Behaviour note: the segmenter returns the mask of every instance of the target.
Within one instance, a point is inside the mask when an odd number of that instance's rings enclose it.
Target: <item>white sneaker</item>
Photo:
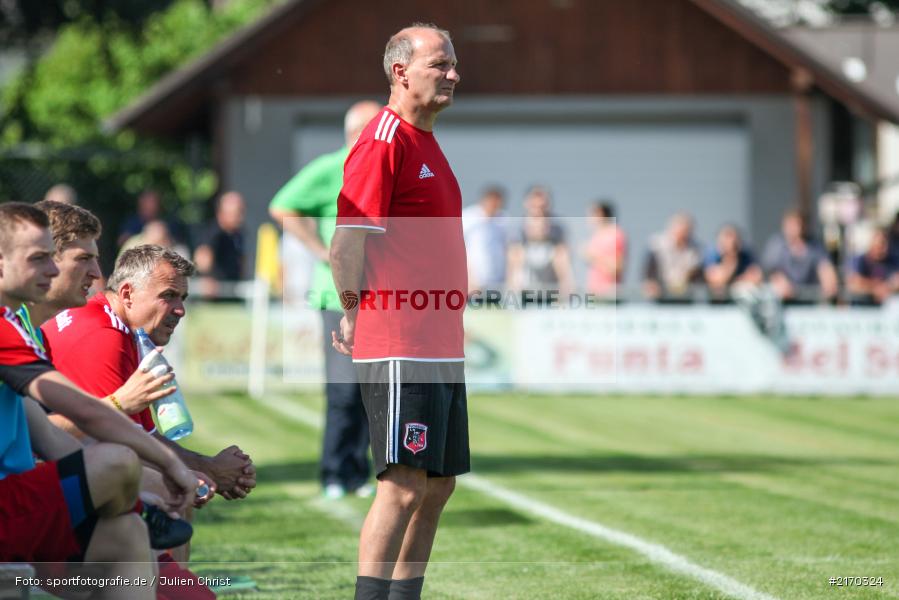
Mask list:
[[[376,490],[374,486],[370,484],[366,483],[361,486],[355,490],[355,496],[362,498],[369,498],[374,496]]]
[[[323,495],[326,499],[333,500],[339,499],[344,497],[346,493],[345,489],[340,484],[332,483],[325,486],[323,490]]]

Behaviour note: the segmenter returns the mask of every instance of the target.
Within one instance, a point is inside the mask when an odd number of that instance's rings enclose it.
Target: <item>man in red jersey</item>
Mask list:
[[[54,369],[13,312],[25,302],[40,301],[50,288],[50,282],[59,272],[53,261],[53,243],[46,215],[31,206],[18,203],[0,204],[0,361],[0,381],[21,394],[26,394],[67,415],[103,443],[81,451],[73,439],[53,434],[43,412],[30,400],[26,410],[35,452],[48,461],[37,467],[0,478],[0,561],[101,561],[113,563],[107,574],[151,579],[153,572],[146,527],[133,511],[142,458],[162,471],[173,499],[169,509],[182,508],[191,500],[197,481],[171,451],[131,427],[122,427],[126,420],[98,399],[83,393]],[[155,585],[140,587],[110,587],[103,590],[105,598],[155,598]],[[1,432],[18,424],[4,420],[0,425]]]
[[[354,357],[370,426],[372,448],[378,480],[377,494],[361,531],[356,599],[418,599],[440,515],[455,486],[455,476],[469,471],[469,454],[463,346],[462,312],[467,288],[467,267],[461,223],[461,190],[432,132],[437,113],[451,105],[455,86],[460,81],[450,34],[431,25],[417,24],[399,31],[387,43],[383,64],[392,90],[388,105],[366,128],[348,156],[338,206],[338,226],[329,251],[334,278],[345,312],[339,332],[332,332],[334,347]]]
[[[194,273],[193,264],[174,252],[157,246],[144,245],[126,251],[119,257],[114,271],[109,277],[106,290],[95,295],[84,307],[63,311],[41,329],[51,345],[55,366],[88,392],[103,395],[114,393],[138,367],[137,349],[132,334],[138,328],[143,328],[158,346],[166,346],[179,321],[185,314],[184,301],[187,296],[187,278]],[[129,415],[135,422],[170,447],[191,469],[209,476],[220,494],[227,499],[244,498],[255,486],[255,469],[249,457],[236,446],[230,446],[212,458],[188,450],[156,433],[149,407]]]

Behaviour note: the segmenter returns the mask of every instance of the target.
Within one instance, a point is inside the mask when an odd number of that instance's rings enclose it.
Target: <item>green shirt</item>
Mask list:
[[[349,152],[349,147],[344,147],[336,151],[320,156],[309,163],[284,185],[271,201],[270,208],[295,211],[318,220],[318,232],[326,247],[330,246],[336,228],[337,208],[337,199],[343,184],[343,166]],[[316,308],[338,311],[342,311],[330,269],[327,263],[320,261],[315,265],[310,290],[311,303]]]

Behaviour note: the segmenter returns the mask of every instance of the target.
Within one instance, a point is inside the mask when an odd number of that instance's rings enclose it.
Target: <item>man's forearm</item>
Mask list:
[[[59,414],[51,414],[48,418],[53,425],[61,430],[78,439],[83,439],[85,435],[69,418]]]
[[[288,232],[296,238],[319,259],[328,261],[329,251],[318,233],[316,219],[296,214],[281,214],[279,220],[285,232]]]
[[[42,407],[33,398],[23,397],[31,443],[33,452],[45,461],[52,461],[57,460],[82,448],[81,443],[71,435],[56,427],[50,422]]]
[[[162,470],[167,470],[170,466],[179,462],[177,456],[168,448],[159,443],[144,431],[135,427],[135,423],[119,412],[106,404],[101,400],[82,391],[58,371],[50,371],[35,378],[28,386],[28,394],[54,411],[71,419],[75,426],[98,441],[116,443],[127,446],[137,453],[140,458]]]
[[[332,273],[336,288],[347,316],[351,318],[355,316],[362,277],[364,269],[365,242],[368,231],[360,228],[338,228],[332,240],[330,252],[330,260]],[[356,303],[352,301],[350,294],[354,294]]]
[[[201,454],[189,450],[161,435],[158,432],[153,434],[157,441],[168,448],[191,470],[208,473],[208,470],[210,458]]]

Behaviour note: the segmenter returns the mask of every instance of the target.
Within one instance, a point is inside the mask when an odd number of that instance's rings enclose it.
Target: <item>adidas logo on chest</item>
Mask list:
[[[423,163],[420,170],[418,177],[420,179],[424,179],[434,177],[435,175],[428,167],[425,163]]]

